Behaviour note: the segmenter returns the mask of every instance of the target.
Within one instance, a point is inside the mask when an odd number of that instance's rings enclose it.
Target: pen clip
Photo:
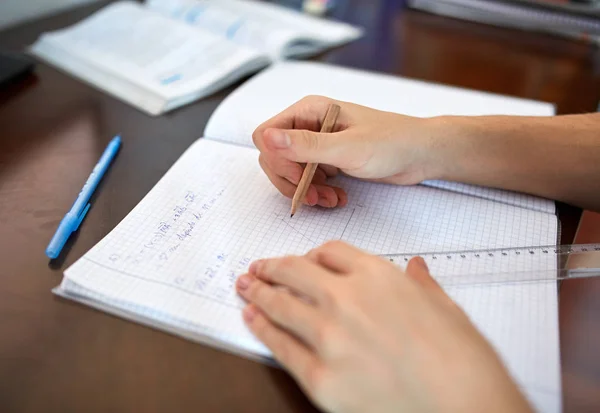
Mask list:
[[[77,230],[79,227],[84,218],[88,211],[91,205],[92,204],[88,203],[84,210],[81,213],[78,217],[77,220],[73,226],[72,230],[73,232]]]

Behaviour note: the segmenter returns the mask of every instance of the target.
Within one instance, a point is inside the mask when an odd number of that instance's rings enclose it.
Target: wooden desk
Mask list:
[[[33,78],[0,94],[0,403],[3,412],[185,412],[305,412],[314,410],[285,373],[55,298],[49,290],[60,282],[62,271],[101,239],[135,206],[181,154],[201,134],[211,112],[232,88],[159,118],[152,118],[41,63]],[[600,82],[592,51],[586,46],[544,36],[508,31],[401,10],[393,1],[351,1],[339,2],[338,17],[367,27],[366,38],[322,56],[325,61],[557,103],[559,113],[591,111],[597,107]],[[598,282],[584,281],[560,295],[565,406],[567,411],[600,411],[600,290]],[[127,138],[124,147],[98,190],[81,231],[71,239],[59,262],[49,263],[43,254],[46,244],[110,138],[118,132]],[[0,33],[0,47],[19,49],[33,42],[40,32],[68,25],[99,8],[101,3]],[[575,231],[580,211],[562,205],[563,242],[570,242]]]

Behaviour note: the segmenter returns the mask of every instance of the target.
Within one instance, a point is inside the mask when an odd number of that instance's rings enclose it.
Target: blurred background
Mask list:
[[[0,7],[0,29],[17,24],[26,20],[61,11],[73,6],[90,3],[96,0],[11,0],[2,0]]]
[[[173,112],[153,117],[64,71],[33,58],[26,52],[43,34],[72,27],[114,3],[108,0],[0,0],[0,76],[7,66],[32,72],[0,87],[0,224],[3,278],[0,287],[0,355],[6,355],[0,366],[0,403],[5,411],[120,411],[160,411],[185,411],[203,404],[211,411],[234,411],[212,407],[250,398],[254,411],[301,412],[314,411],[296,388],[279,373],[264,373],[240,361],[197,351],[198,347],[93,313],[80,315],[70,306],[57,306],[48,293],[56,285],[61,268],[92,246],[125,216],[200,135],[212,113],[247,77]],[[318,18],[335,20],[364,29],[363,36],[340,47],[333,47],[309,59],[322,62],[474,90],[551,103],[559,115],[597,111],[600,96],[600,0],[347,0],[317,1],[309,7],[306,0],[270,0],[301,13],[310,9]],[[581,283],[561,290],[561,345],[565,412],[600,412],[600,284]],[[119,132],[128,138],[119,162],[107,176],[111,183],[94,202],[91,218],[72,246],[68,260],[50,266],[41,252],[76,192],[112,136]],[[600,215],[559,203],[562,243],[600,242]],[[204,372],[190,367],[213,361],[215,391],[202,393],[196,384]],[[108,353],[125,343],[132,343],[127,361]],[[58,336],[54,330],[75,322],[81,329]],[[136,403],[147,398],[155,403],[136,410]],[[165,370],[153,369],[162,357]],[[122,373],[116,381],[111,372],[116,370]],[[109,358],[106,364],[94,354]]]

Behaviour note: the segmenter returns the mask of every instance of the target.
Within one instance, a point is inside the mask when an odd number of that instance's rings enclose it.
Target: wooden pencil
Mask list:
[[[297,188],[292,201],[291,214],[292,218],[297,211],[297,210],[304,200],[319,163],[307,163],[303,172],[303,174]],[[341,109],[339,105],[335,104],[331,104],[328,108],[325,118],[324,118],[320,132],[323,133],[331,133],[334,129],[337,118]]]

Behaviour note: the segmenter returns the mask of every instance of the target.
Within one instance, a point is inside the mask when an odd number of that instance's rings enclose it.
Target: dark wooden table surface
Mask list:
[[[262,412],[302,412],[314,410],[285,373],[55,298],[49,291],[61,281],[61,272],[109,232],[142,198],[190,144],[201,135],[208,116],[233,87],[167,115],[153,118],[41,63],[32,77],[0,93],[0,409],[4,412]],[[487,27],[400,9],[397,1],[338,1],[337,17],[368,28],[365,38],[319,57],[322,61],[556,103],[559,114],[595,111],[600,93],[600,75],[595,51],[588,46],[546,36]],[[561,289],[560,307],[561,343],[565,411],[600,411],[600,284],[589,280]],[[71,239],[58,262],[49,262],[42,251],[111,137],[120,132],[127,141],[96,194],[80,232]],[[101,3],[0,32],[0,49],[19,50],[33,42],[41,32],[69,25],[99,8]],[[579,216],[577,208],[560,206],[564,242],[571,242]]]

